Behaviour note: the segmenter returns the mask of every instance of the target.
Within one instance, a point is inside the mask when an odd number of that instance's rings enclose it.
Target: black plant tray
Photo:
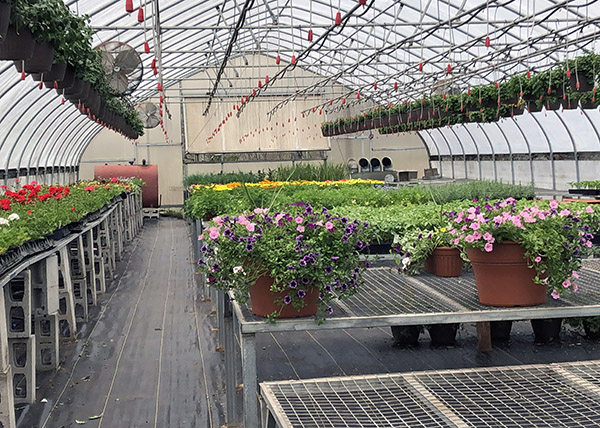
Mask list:
[[[41,238],[28,241],[16,248],[10,249],[4,254],[0,255],[0,276],[21,262],[25,258],[47,250],[53,247],[53,241],[48,238]]]
[[[55,241],[58,241],[68,236],[71,232],[69,226],[64,226],[57,229],[51,234],[48,235],[48,239],[49,238]]]
[[[596,189],[570,189],[567,191],[571,194],[577,194],[589,196],[595,196],[600,195],[600,190]]]
[[[19,248],[14,249],[10,249],[6,252],[0,256],[0,276],[5,275],[3,274],[13,267],[20,263],[23,258],[21,255]]]

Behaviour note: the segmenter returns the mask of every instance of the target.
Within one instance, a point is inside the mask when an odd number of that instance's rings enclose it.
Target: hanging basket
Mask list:
[[[593,80],[591,83],[588,79],[582,72],[576,74],[572,73],[569,79],[570,85],[573,92],[588,92],[593,90]],[[579,88],[577,88],[577,81],[579,81]]]
[[[8,30],[10,18],[11,6],[10,0],[6,2],[0,2],[0,38],[3,40],[6,36]]]
[[[62,90],[69,88],[75,83],[75,71],[71,66],[66,66],[64,76],[61,80],[57,79],[54,81],[49,81],[44,77],[45,84],[47,88],[54,88],[54,83],[56,80],[57,92],[62,95]]]
[[[250,286],[250,299],[252,312],[258,316],[264,317],[275,312],[279,313],[278,318],[291,318],[312,316],[317,313],[319,292],[318,288],[311,287],[306,290],[306,295],[304,298],[306,305],[302,308],[299,311],[290,304],[281,306],[274,302],[275,297],[282,299],[289,293],[285,292],[271,292],[270,288],[274,280],[273,278],[265,274],[257,279],[254,285]]]
[[[16,69],[20,72],[24,71],[29,74],[34,73],[45,73],[50,71],[52,67],[54,55],[54,50],[53,46],[45,42],[36,42],[32,58],[24,61],[25,66],[23,71],[23,61],[19,60],[14,61]]]
[[[78,85],[73,85],[71,88],[65,89],[65,97],[71,101],[76,103],[81,100],[85,100],[88,96],[91,88],[90,84],[80,79],[76,79],[76,81],[82,82]],[[79,88],[76,90],[77,86]]]
[[[485,305],[509,307],[518,306],[533,306],[545,303],[547,294],[546,286],[534,283],[536,272],[534,268],[529,268],[523,247],[515,242],[506,241],[500,244],[494,244],[493,251],[486,252],[476,248],[467,248],[467,254],[472,264],[479,298],[480,302]]]
[[[59,63],[54,63],[49,71],[42,73],[33,73],[31,74],[34,80],[38,81],[43,80],[47,87],[50,87],[45,83],[50,82],[52,89],[54,86],[54,81],[60,81],[64,79],[67,66],[65,62],[61,62]]]
[[[31,32],[26,28],[21,28],[18,33],[14,26],[9,26],[5,37],[0,45],[0,60],[27,60],[32,58],[36,42]]]

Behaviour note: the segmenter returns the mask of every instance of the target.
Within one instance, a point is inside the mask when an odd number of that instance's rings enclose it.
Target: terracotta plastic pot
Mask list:
[[[305,290],[307,294],[304,298],[306,305],[302,308],[299,311],[290,304],[281,306],[274,302],[275,297],[282,299],[289,293],[287,292],[271,292],[270,288],[273,283],[274,279],[266,274],[257,279],[256,283],[250,287],[250,295],[251,309],[254,314],[258,316],[264,317],[275,312],[279,313],[278,318],[287,318],[306,317],[316,314],[318,307],[317,307],[319,292],[318,288],[312,287]],[[297,292],[294,290],[290,290],[290,292]]]
[[[9,2],[0,2],[0,38],[4,39],[8,30],[10,18],[11,6],[10,0]]]
[[[32,58],[24,61],[20,60],[14,61],[15,66],[19,72],[23,71],[23,63],[24,65],[24,71],[29,74],[34,73],[44,73],[48,72],[52,69],[54,54],[54,47],[48,43],[44,42],[36,42]]]
[[[15,26],[9,26],[5,37],[0,45],[0,60],[27,60],[32,58],[36,42],[31,32],[26,28],[19,29],[18,34]]]
[[[462,266],[463,262],[458,249],[450,247],[437,247],[430,257],[432,266],[432,273],[440,277],[459,277],[462,273]]]
[[[473,248],[467,249],[467,254],[472,264],[479,298],[480,302],[485,305],[496,306],[531,306],[543,304],[546,300],[547,289],[544,285],[536,284],[534,280],[536,273],[535,269],[529,268],[524,253],[524,249],[518,243],[505,241],[501,244],[494,244],[493,251],[487,252]]]

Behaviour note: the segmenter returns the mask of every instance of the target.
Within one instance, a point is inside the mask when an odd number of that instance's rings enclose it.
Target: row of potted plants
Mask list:
[[[92,31],[87,16],[75,16],[67,7],[62,0],[13,0],[8,2],[3,2],[0,11],[0,59],[13,60],[22,77],[27,73],[50,89],[56,89],[58,93],[78,107],[88,117],[132,139],[143,135],[143,125],[136,112],[114,93],[107,83],[100,52],[92,48]]]
[[[600,60],[597,54],[589,53],[571,60],[567,60],[546,71],[535,73],[528,72],[514,76],[503,82],[498,82],[488,85],[474,87],[462,93],[425,96],[418,100],[405,100],[402,104],[380,107],[353,117],[341,118],[321,124],[324,137],[378,128],[382,134],[396,132],[413,131],[470,122],[491,122],[502,118],[522,114],[526,108],[531,112],[540,111],[544,107],[550,110],[564,109],[587,108],[596,108],[600,102],[596,97],[597,69],[600,70]]]
[[[299,201],[309,202],[314,206],[324,206],[330,209],[341,207],[365,207],[365,215],[377,212],[377,207],[420,204],[435,201],[441,203],[458,200],[469,200],[486,197],[500,198],[512,195],[518,198],[532,198],[534,194],[533,188],[529,186],[512,185],[490,181],[476,181],[465,183],[452,183],[445,185],[429,185],[390,187],[381,182],[357,180],[348,180],[344,181],[315,183],[311,182],[304,182],[299,185],[275,185],[271,182],[265,182],[255,185],[236,182],[211,186],[193,186],[191,195],[186,201],[184,207],[187,217],[209,219],[217,215],[240,212],[262,204],[274,208],[282,209],[289,203]]]
[[[114,178],[106,182],[95,181],[83,182],[68,186],[49,186],[34,182],[12,189],[0,185],[0,256],[9,250],[16,248],[29,241],[41,239],[53,234],[57,230],[63,227],[80,221],[90,214],[96,212],[120,195],[131,192],[140,192],[142,183],[136,179],[122,180]]]
[[[299,201],[288,206],[286,210],[272,210],[260,208],[236,215],[216,217],[200,238],[203,242],[199,267],[212,285],[225,290],[233,290],[240,301],[251,299],[254,313],[272,319],[281,316],[289,317],[309,315],[319,312],[319,319],[332,312],[331,299],[349,297],[360,288],[363,269],[359,264],[360,251],[369,246],[370,224],[359,218],[351,218],[331,213],[325,208],[318,209]],[[441,246],[453,248],[457,253],[464,252],[473,265],[478,294],[482,304],[497,306],[524,306],[544,303],[549,293],[555,300],[565,293],[578,291],[578,273],[583,258],[591,254],[593,233],[600,228],[600,215],[591,206],[581,203],[559,204],[555,201],[519,201],[510,198],[493,202],[471,203],[468,207],[442,213],[445,227],[414,229],[401,236],[395,249],[400,273],[415,273],[424,267],[428,257]],[[255,309],[254,304],[255,295],[266,297],[269,304],[262,303]],[[462,267],[459,261],[459,276]]]

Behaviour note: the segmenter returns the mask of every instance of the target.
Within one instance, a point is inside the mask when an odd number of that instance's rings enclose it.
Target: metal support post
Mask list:
[[[228,425],[235,425],[239,420],[237,412],[236,399],[236,374],[235,359],[236,355],[234,331],[234,321],[231,307],[231,303],[228,300],[224,302],[224,337],[225,359],[225,376],[226,398],[226,421]]]
[[[241,339],[242,369],[244,413],[244,427],[258,427],[260,422],[258,411],[258,398],[257,377],[255,333],[241,333]]]

